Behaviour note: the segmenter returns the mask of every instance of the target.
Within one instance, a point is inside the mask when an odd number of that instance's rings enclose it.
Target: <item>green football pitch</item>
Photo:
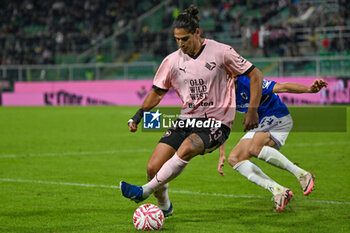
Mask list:
[[[0,115],[0,232],[136,232],[132,222],[133,213],[138,205],[122,197],[118,188],[120,179],[140,186],[146,182],[146,163],[163,132],[147,132],[139,131],[133,134],[128,132],[127,121],[137,111],[135,107],[1,107]],[[170,183],[170,198],[174,205],[174,215],[166,219],[162,232],[216,232],[279,232],[330,232],[334,233],[350,232],[350,119],[345,117],[347,124],[345,131],[328,132],[320,130],[291,132],[285,145],[281,150],[290,160],[316,175],[316,189],[307,197],[303,196],[297,179],[291,174],[255,159],[251,159],[267,174],[279,183],[293,190],[294,196],[283,213],[272,212],[273,204],[270,193],[250,182],[227,165],[223,168],[226,176],[222,177],[217,171],[218,151],[194,158],[182,174]],[[231,133],[226,148],[227,155],[244,133],[237,130]],[[157,203],[152,195],[145,203]],[[238,116],[235,125],[242,125],[242,117]],[[328,124],[326,119],[317,124]],[[345,107],[349,117],[350,107]]]

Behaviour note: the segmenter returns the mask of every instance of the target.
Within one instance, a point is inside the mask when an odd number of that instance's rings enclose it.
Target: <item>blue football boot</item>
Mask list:
[[[131,200],[135,201],[137,203],[141,202],[145,200],[146,199],[142,197],[143,193],[143,188],[138,186],[129,184],[123,181],[121,181],[120,184],[120,189],[122,193],[123,196],[130,199]]]

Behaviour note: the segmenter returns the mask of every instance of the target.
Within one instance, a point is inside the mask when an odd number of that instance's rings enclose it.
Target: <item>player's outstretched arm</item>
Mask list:
[[[153,107],[157,106],[166,93],[165,91],[158,90],[152,89],[148,94],[145,99],[141,107],[132,118],[128,121],[129,131],[132,132],[136,132],[138,123],[140,122],[143,116],[143,112],[151,110]]]
[[[261,71],[257,68],[256,67],[247,75],[250,79],[250,101],[248,110],[245,116],[243,124],[245,125],[244,130],[245,131],[258,127],[259,119],[259,117],[257,111],[260,103],[262,92],[263,75]]]
[[[323,87],[327,87],[328,83],[326,82],[322,79],[315,79],[313,83],[309,86],[305,86],[305,85],[297,83],[276,83],[273,88],[273,92],[276,93],[316,93],[320,91]]]
[[[225,175],[222,169],[224,167],[225,159],[226,161],[225,152],[225,142],[219,149],[219,155],[218,166],[217,171],[223,176]]]

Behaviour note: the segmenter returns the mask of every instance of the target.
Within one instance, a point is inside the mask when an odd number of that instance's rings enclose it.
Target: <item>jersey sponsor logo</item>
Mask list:
[[[208,102],[201,102],[197,104],[192,103],[188,103],[188,107],[191,108],[195,108],[201,106],[207,107],[208,106],[214,106],[214,102],[212,101]]]
[[[160,129],[161,127],[161,114],[158,109],[156,112],[144,112],[144,116],[143,128],[146,129]]]
[[[201,79],[193,79],[189,80],[189,86],[190,96],[192,100],[198,100],[205,99],[207,98],[209,94],[207,85],[206,85],[204,80],[200,78]]]
[[[208,63],[208,61],[205,65],[205,67],[211,71],[216,67],[216,63],[214,62],[212,62]]]

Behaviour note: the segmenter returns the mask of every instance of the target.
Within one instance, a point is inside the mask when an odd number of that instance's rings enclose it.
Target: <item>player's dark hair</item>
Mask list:
[[[179,14],[175,20],[174,21],[173,27],[176,28],[181,28],[185,29],[189,32],[193,34],[199,26],[199,22],[200,20],[199,15],[199,11],[198,7],[194,6],[195,5],[190,5],[184,12],[184,13]]]

